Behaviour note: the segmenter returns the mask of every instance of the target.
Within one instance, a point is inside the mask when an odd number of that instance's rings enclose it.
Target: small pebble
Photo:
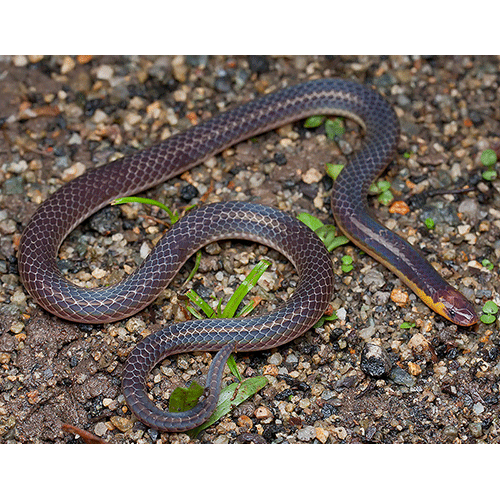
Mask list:
[[[415,378],[407,372],[398,366],[395,366],[390,373],[390,378],[397,384],[402,385],[407,387],[411,387],[415,386],[416,382]]]
[[[126,418],[117,416],[114,416],[110,418],[111,423],[122,432],[126,432],[132,429],[133,424],[132,421]]]
[[[73,70],[76,64],[73,58],[69,56],[65,56],[63,60],[61,67],[61,74],[66,74]]]
[[[307,184],[311,184],[320,182],[323,176],[321,172],[314,168],[311,168],[305,172],[302,176],[302,178],[303,182]]]
[[[28,59],[26,56],[22,55],[17,55],[13,57],[13,62],[16,67],[22,67],[27,65],[28,63]]]
[[[298,430],[297,435],[297,436],[300,441],[307,442],[313,440],[316,436],[316,429],[312,426],[306,426],[301,429]]]
[[[272,413],[267,407],[263,406],[260,406],[255,410],[254,415],[258,420],[264,420],[273,418],[273,414]]]
[[[399,306],[402,307],[406,305],[408,301],[409,297],[409,294],[404,290],[398,288],[394,288],[391,293],[390,296],[391,300]]]
[[[110,80],[113,76],[114,71],[112,67],[108,65],[102,64],[104,65],[99,66],[96,73],[97,78],[103,80]]]
[[[125,327],[130,333],[139,332],[145,329],[146,328],[146,324],[140,317],[136,316],[135,316],[131,318],[125,323]]]
[[[276,352],[277,353],[273,353],[268,359],[268,363],[274,365],[279,366],[282,362],[282,357],[280,353]]]
[[[361,355],[361,360],[360,367],[363,372],[372,377],[380,378],[386,375],[390,372],[392,364],[388,355],[381,347],[375,344],[367,343],[364,348]]]
[[[109,430],[104,422],[99,422],[95,425],[94,430],[94,434],[95,434],[100,437],[101,437]]]

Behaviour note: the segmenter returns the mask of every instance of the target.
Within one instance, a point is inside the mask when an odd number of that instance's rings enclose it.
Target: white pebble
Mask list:
[[[310,168],[308,171],[303,174],[302,179],[304,183],[308,184],[312,184],[318,182],[322,179],[323,175],[318,170],[314,168]]]
[[[144,259],[148,256],[151,251],[151,249],[146,241],[142,243],[140,250],[140,256],[143,260]]]
[[[98,124],[104,122],[106,119],[107,121],[108,116],[105,112],[99,109],[97,109],[92,117],[92,122]]]
[[[18,55],[13,57],[13,62],[16,67],[22,67],[27,65],[28,63],[28,59],[26,56],[22,55]]]
[[[347,313],[345,309],[345,308],[341,307],[343,308],[339,308],[336,312],[337,317],[341,320],[344,321],[346,318]]]
[[[63,62],[61,66],[61,74],[66,74],[73,70],[76,64],[74,60],[70,56],[66,56],[65,58],[64,56]]]
[[[97,268],[92,271],[92,276],[97,279],[100,279],[104,277],[108,273],[104,270],[99,268]]]
[[[63,171],[62,178],[63,182],[67,182],[81,175],[85,172],[86,168],[84,164],[80,162],[77,162]]]
[[[97,436],[102,437],[108,430],[108,429],[105,423],[103,422],[98,422],[94,428],[94,432]]]
[[[97,73],[96,75],[98,79],[106,80],[110,80],[113,76],[114,71],[112,67],[108,65],[102,65],[97,69]]]
[[[476,415],[479,415],[484,412],[485,407],[481,404],[483,403],[478,402],[473,406],[473,410]]]
[[[26,161],[22,160],[18,162],[17,163],[13,162],[7,167],[7,171],[8,171],[12,173],[19,174],[24,172],[28,169],[28,165]]]

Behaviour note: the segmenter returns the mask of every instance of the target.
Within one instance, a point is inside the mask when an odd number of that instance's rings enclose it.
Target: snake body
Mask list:
[[[396,235],[375,221],[368,213],[366,194],[371,183],[385,169],[395,152],[399,133],[398,120],[392,108],[378,93],[358,83],[337,79],[309,81],[265,96],[226,112],[154,146],[90,171],[65,185],[39,206],[22,235],[18,257],[20,276],[27,291],[45,309],[65,319],[88,323],[112,322],[131,315],[147,306],[172,279],[186,260],[199,248],[216,240],[232,238],[246,239],[266,244],[286,255],[298,270],[299,285],[290,300],[270,314],[241,319],[213,319],[173,324],[147,337],[134,348],[124,367],[122,389],[130,409],[146,424],[159,430],[182,431],[195,427],[207,419],[216,406],[224,364],[233,350],[253,351],[277,346],[296,338],[310,328],[323,314],[333,294],[333,274],[330,256],[315,234],[294,218],[274,209],[243,202],[227,202],[204,206],[191,212],[174,225],[137,270],[118,284],[100,289],[85,289],[71,284],[59,272],[56,262],[57,252],[63,240],[80,222],[116,198],[140,192],[173,177],[238,142],[293,121],[317,114],[332,114],[346,116],[359,122],[365,129],[365,144],[340,174],[334,185],[331,202],[332,212],[342,231],[358,245],[392,270],[433,309],[457,324],[470,325],[478,321],[473,306],[456,290],[444,281],[417,251]],[[169,355],[194,350],[216,351],[207,379],[206,397],[190,411],[179,413],[163,412],[149,400],[145,387],[146,376],[153,366]]]

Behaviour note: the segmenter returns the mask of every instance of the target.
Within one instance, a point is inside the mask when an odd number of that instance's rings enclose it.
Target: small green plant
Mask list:
[[[331,315],[325,315],[312,327],[315,328],[321,328],[327,320],[328,321],[333,321],[339,318],[335,312]]]
[[[491,181],[497,178],[497,173],[494,167],[498,159],[495,151],[491,149],[487,149],[482,152],[480,159],[482,163],[487,169],[482,174],[483,179],[487,181]]]
[[[371,185],[369,189],[369,194],[376,195],[378,196],[378,201],[385,206],[389,205],[393,201],[394,197],[390,189],[391,185],[390,182],[383,180],[379,180]],[[345,166],[341,164],[336,164],[326,163],[326,171],[329,176],[335,181],[340,173]]]
[[[254,309],[256,304],[252,301],[240,311],[236,312],[243,299],[256,284],[262,275],[270,265],[269,261],[263,260],[257,264],[237,288],[228,301],[224,309],[222,309],[220,300],[215,310],[206,302],[193,290],[189,290],[186,295],[191,301],[195,305],[209,318],[227,318],[238,317],[246,315]],[[188,304],[186,307],[191,314],[198,319],[202,319],[203,315],[198,311]]]
[[[369,193],[377,196],[378,201],[383,205],[386,206],[390,204],[393,201],[394,197],[390,189],[391,185],[390,182],[383,180],[379,180],[372,184],[369,189]]]
[[[316,128],[325,123],[325,132],[328,138],[332,140],[336,140],[345,133],[345,127],[344,129],[343,119],[339,117],[334,119],[329,119],[322,115],[315,115],[317,116],[312,116],[306,119],[304,126],[306,128]]]
[[[416,323],[414,322],[403,322],[400,326],[401,329],[410,329],[415,327],[416,325]]]
[[[435,223],[433,219],[431,218],[426,218],[425,223],[427,229],[431,230],[435,228]]]
[[[302,213],[297,216],[297,218],[315,232],[323,242],[329,252],[333,251],[336,248],[349,242],[348,238],[344,236],[336,236],[336,227],[333,225],[326,225],[321,221],[315,217],[307,213]]]
[[[481,322],[485,324],[491,324],[495,322],[496,320],[496,315],[498,312],[499,307],[498,306],[495,302],[491,301],[486,301],[482,309],[484,314],[480,317]]]
[[[326,166],[326,170],[328,175],[335,181],[340,173],[344,166],[343,164],[335,164],[327,163]]]
[[[352,263],[353,261],[352,257],[348,255],[346,255],[341,258],[342,264],[341,268],[344,273],[348,273],[348,272],[352,271],[353,267]]]
[[[481,262],[482,266],[491,271],[494,267],[493,263],[489,260],[487,259],[483,259]]]

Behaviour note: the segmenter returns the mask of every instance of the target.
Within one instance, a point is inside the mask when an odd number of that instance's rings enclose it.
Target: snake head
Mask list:
[[[436,309],[435,310],[452,322],[461,326],[471,326],[477,323],[479,318],[472,304],[462,294],[452,287],[448,287],[444,290],[440,291],[436,301],[435,302]]]

